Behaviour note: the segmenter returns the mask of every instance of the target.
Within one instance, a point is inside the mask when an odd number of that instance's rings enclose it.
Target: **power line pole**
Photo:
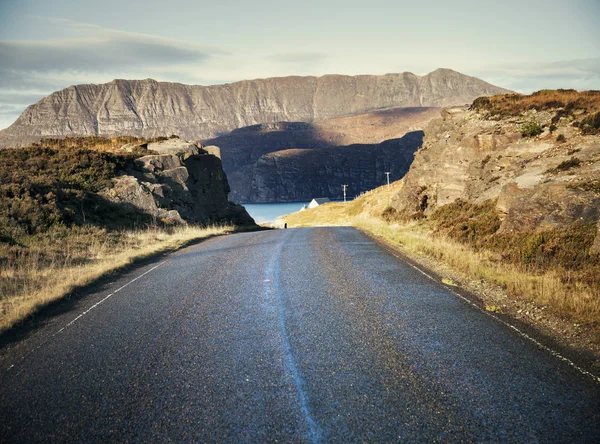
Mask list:
[[[344,202],[345,204],[346,202],[346,188],[349,186],[345,184],[341,186],[343,187],[343,188]]]
[[[387,188],[389,192],[390,186],[390,172],[385,172],[385,173],[387,177]]]

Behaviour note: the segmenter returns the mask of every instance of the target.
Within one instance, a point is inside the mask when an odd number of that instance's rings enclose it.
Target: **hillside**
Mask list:
[[[242,203],[311,200],[315,195],[336,199],[341,197],[341,184],[349,180],[354,184],[350,192],[356,195],[379,185],[385,180],[385,172],[390,170],[392,180],[400,178],[407,170],[412,160],[412,154],[421,144],[421,131],[431,119],[440,117],[440,108],[396,108],[310,123],[298,122],[284,122],[256,125],[235,130],[228,134],[204,141],[203,144],[220,146],[224,167],[231,186],[231,197],[233,201]],[[408,132],[413,135],[404,138]]]
[[[252,220],[242,207],[231,204],[228,200],[229,186],[218,157],[194,145],[174,139],[150,143],[151,150],[137,146],[136,151],[129,153],[119,150],[111,153],[109,140],[67,139],[43,142],[28,148],[1,150],[0,156],[0,242],[17,243],[24,237],[47,232],[57,226],[69,227],[91,225],[107,229],[117,229],[139,227],[151,224],[219,223],[252,224]]]
[[[0,133],[0,147],[22,146],[46,137],[85,136],[114,136],[129,135],[143,137],[166,136],[176,134],[188,140],[207,139],[245,126],[282,121],[311,122],[393,107],[435,107],[469,103],[478,97],[507,92],[481,80],[446,69],[439,69],[424,76],[418,76],[411,73],[355,76],[331,75],[320,77],[289,77],[252,80],[223,85],[207,86],[188,85],[147,80],[115,80],[106,84],[73,86],[54,93],[27,108],[14,124]]]
[[[258,203],[310,201],[313,197],[328,197],[332,199],[343,199],[342,184],[350,185],[347,190],[349,196],[356,196],[386,182],[385,172],[391,172],[389,180],[397,180],[407,172],[413,160],[413,154],[422,144],[423,131],[414,131],[401,138],[388,140],[378,144],[355,144],[347,146],[306,149],[290,149],[264,154],[251,166],[239,169],[229,175],[232,186],[232,199],[242,202],[254,202]]]
[[[415,154],[415,160],[402,180],[372,191],[348,204],[330,204],[284,217],[289,226],[324,225],[354,225],[383,238],[392,245],[446,277],[450,285],[459,285],[476,294],[485,310],[511,316],[532,325],[568,346],[594,351],[600,365],[600,91],[580,92],[559,90],[538,92],[528,96],[510,94],[476,100],[471,108],[441,113],[444,117],[432,121],[425,129],[423,145]]]

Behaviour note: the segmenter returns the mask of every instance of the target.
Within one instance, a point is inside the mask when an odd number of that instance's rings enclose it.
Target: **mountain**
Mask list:
[[[126,135],[149,137],[176,134],[188,140],[204,139],[227,133],[234,129],[251,125],[283,121],[312,122],[392,107],[437,107],[469,103],[478,97],[508,92],[476,78],[447,69],[439,69],[424,76],[409,73],[359,76],[329,75],[318,77],[288,77],[251,80],[222,85],[202,86],[144,80],[115,80],[106,84],[72,86],[52,94],[27,108],[14,124],[0,132],[0,147],[21,146],[49,137],[58,138],[69,136],[107,136]]]
[[[391,172],[391,180],[399,179],[407,170],[413,159],[412,153],[422,144],[422,130],[431,119],[440,117],[440,108],[396,108],[310,123],[300,122],[282,122],[263,124],[237,129],[226,135],[203,141],[204,145],[215,145],[220,147],[224,169],[227,174],[231,188],[231,200],[243,203],[311,200],[315,196],[337,199],[341,197],[341,184],[349,184],[349,191],[355,195],[384,183],[386,179],[385,172]]]
[[[252,165],[229,174],[232,191],[231,197],[234,201],[259,203],[308,201],[315,197],[327,197],[333,199],[343,198],[342,184],[348,185],[348,196],[352,198],[386,182],[385,172],[391,172],[390,180],[398,180],[407,172],[413,160],[413,153],[422,145],[423,131],[414,131],[401,138],[388,140],[379,144],[357,144],[348,146],[307,149],[290,149],[264,154]]]

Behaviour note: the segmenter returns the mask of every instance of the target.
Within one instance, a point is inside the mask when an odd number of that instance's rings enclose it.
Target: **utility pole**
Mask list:
[[[387,188],[389,192],[390,186],[390,180],[389,175],[390,177],[390,172],[385,172],[385,173],[387,177]]]
[[[345,204],[346,202],[346,188],[349,186],[345,184],[341,186],[343,187],[343,188],[344,202]]]

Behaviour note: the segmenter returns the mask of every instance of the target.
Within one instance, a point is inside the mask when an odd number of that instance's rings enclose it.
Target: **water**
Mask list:
[[[304,205],[308,205],[309,202],[295,202],[291,203],[279,203],[257,204],[242,204],[257,223],[274,222],[277,217],[299,211]]]

